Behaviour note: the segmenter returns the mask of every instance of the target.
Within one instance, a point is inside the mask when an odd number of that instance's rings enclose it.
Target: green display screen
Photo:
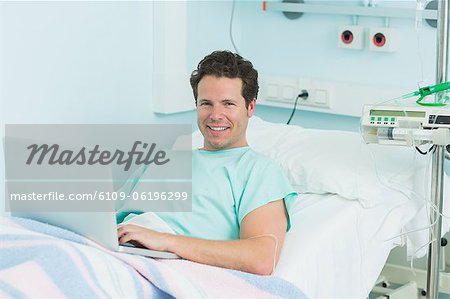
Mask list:
[[[403,117],[401,116],[408,117],[418,117],[418,118],[427,116],[426,115],[426,112],[420,111],[404,111],[386,110],[370,110],[370,116],[392,116]]]

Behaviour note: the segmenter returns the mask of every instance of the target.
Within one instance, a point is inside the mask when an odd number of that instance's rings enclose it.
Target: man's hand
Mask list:
[[[164,233],[157,232],[137,225],[129,224],[122,224],[118,226],[118,233],[119,243],[123,244],[131,241],[132,243],[136,242],[147,248],[154,250],[163,251],[169,251],[169,242],[172,235]]]

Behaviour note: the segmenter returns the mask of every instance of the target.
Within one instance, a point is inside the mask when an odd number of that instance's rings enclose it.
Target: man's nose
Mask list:
[[[224,111],[222,107],[218,106],[214,106],[211,112],[210,117],[211,120],[219,120],[224,118]]]

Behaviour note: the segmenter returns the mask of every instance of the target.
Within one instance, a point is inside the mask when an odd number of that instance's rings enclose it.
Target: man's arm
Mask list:
[[[119,240],[121,244],[131,241],[136,241],[150,249],[173,252],[185,259],[204,264],[239,270],[260,275],[270,275],[279,257],[284,239],[287,223],[287,219],[284,200],[277,200],[256,209],[248,214],[242,221],[239,240],[223,241],[213,241],[177,235],[159,233],[136,225],[120,225],[118,230]]]

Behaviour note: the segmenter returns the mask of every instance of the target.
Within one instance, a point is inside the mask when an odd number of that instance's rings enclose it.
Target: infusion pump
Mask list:
[[[450,109],[441,107],[434,108],[417,106],[418,107],[410,107],[380,106],[375,106],[368,105],[364,106],[362,122],[363,126],[386,127],[411,128],[450,128]]]
[[[428,142],[445,145],[450,143],[450,111],[449,107],[432,107],[412,106],[406,107],[373,105],[365,105],[363,109],[363,113],[361,121],[363,138],[366,143],[374,143],[398,145],[413,145]]]

